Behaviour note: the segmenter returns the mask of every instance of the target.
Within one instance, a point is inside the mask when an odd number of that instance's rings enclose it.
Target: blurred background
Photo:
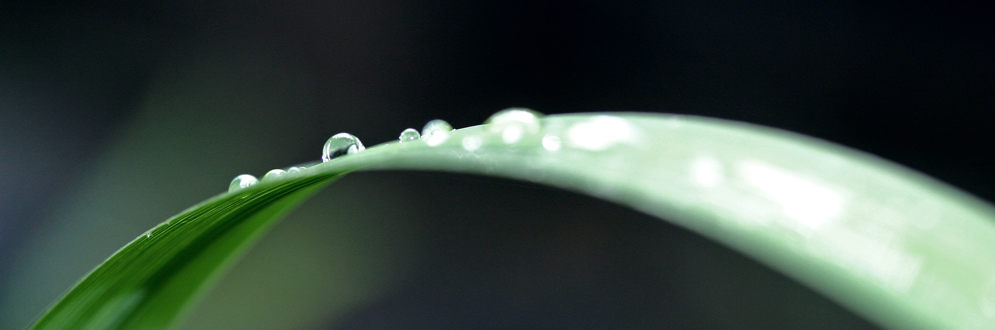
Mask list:
[[[0,11],[0,329],[22,329],[78,279],[137,235],[197,202],[225,191],[233,176],[318,160],[324,139],[342,130],[358,135],[367,146],[396,139],[400,131],[440,117],[459,127],[479,124],[493,112],[510,106],[529,107],[547,114],[600,111],[636,111],[693,114],[750,122],[799,132],[867,151],[926,173],[990,201],[995,200],[995,129],[995,16],[991,10],[949,2],[805,1],[652,1],[628,2],[554,1],[163,1],[108,3],[1,1]],[[682,229],[616,205],[562,191],[498,179],[436,173],[355,173],[331,186],[280,224],[225,277],[181,327],[192,329],[874,329],[872,325],[834,303],[755,262]]]

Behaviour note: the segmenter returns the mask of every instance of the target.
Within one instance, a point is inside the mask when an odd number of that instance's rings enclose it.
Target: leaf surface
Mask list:
[[[341,175],[357,170],[421,170],[463,172],[535,182],[583,193],[626,205],[702,234],[782,272],[884,327],[912,329],[988,329],[995,321],[995,214],[991,205],[941,182],[871,155],[801,135],[748,124],[690,116],[629,113],[553,115],[542,118],[540,126],[493,124],[469,127],[418,140],[386,143],[309,168],[298,175],[286,175],[236,192],[218,195],[177,215],[129,243],[83,279],[36,322],[33,329],[166,329],[177,324],[202,295],[247,248],[288,212]]]

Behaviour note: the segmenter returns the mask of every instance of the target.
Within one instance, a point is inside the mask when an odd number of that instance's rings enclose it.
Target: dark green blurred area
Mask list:
[[[637,111],[695,114],[753,122],[816,136],[880,155],[944,180],[990,201],[995,199],[995,162],[990,151],[995,105],[995,48],[991,12],[950,3],[818,2],[740,2],[730,1],[601,3],[589,2],[256,2],[91,4],[22,2],[0,2],[0,261],[0,329],[22,329],[77,279],[140,233],[189,206],[225,190],[231,177],[317,160],[321,144],[332,134],[348,130],[370,145],[395,139],[401,130],[441,117],[458,127],[478,124],[500,108],[523,105],[542,112]],[[344,178],[288,218],[247,255],[193,313],[183,328],[196,329],[523,329],[696,328],[719,329],[850,329],[874,327],[816,294],[731,251],[664,222],[591,198],[504,180],[430,173],[359,173]]]

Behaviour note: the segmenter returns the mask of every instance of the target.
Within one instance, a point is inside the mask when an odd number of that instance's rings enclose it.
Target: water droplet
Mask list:
[[[426,141],[426,144],[430,146],[436,146],[448,140],[452,126],[446,121],[439,119],[435,119],[428,122],[424,127],[421,134],[421,139]]]
[[[446,131],[438,130],[429,135],[427,139],[423,138],[428,146],[436,146],[446,141],[450,136],[450,132]]]
[[[286,171],[279,169],[273,169],[268,172],[263,176],[261,180],[264,181],[272,180],[287,173]]]
[[[428,122],[424,127],[421,133],[421,139],[427,139],[437,132],[448,132],[453,130],[452,126],[447,122],[443,120],[439,119],[435,119]]]
[[[323,147],[322,154],[322,161],[326,162],[343,155],[356,153],[365,150],[365,148],[359,139],[353,135],[348,133],[338,133],[329,138]]]
[[[473,151],[479,148],[482,144],[482,139],[477,136],[466,136],[461,141],[463,148],[468,151]]]
[[[559,137],[554,135],[546,135],[542,140],[542,146],[547,150],[552,151],[556,151],[560,149],[561,145],[561,141]]]
[[[489,127],[490,132],[500,133],[503,141],[507,144],[515,143],[528,134],[534,134],[538,132],[540,128],[540,120],[542,114],[533,110],[525,108],[509,108],[498,112],[493,115],[485,122]]]
[[[254,176],[247,174],[243,174],[234,178],[231,182],[229,186],[228,192],[230,193],[235,191],[249,187],[257,183],[258,181]]]
[[[399,139],[400,143],[404,143],[403,142],[415,140],[420,138],[421,136],[417,130],[412,128],[408,128],[401,132]]]
[[[524,130],[521,126],[513,125],[505,128],[502,132],[502,140],[507,144],[514,143],[521,139],[524,134]]]
[[[302,173],[300,172],[306,168],[304,167],[292,167],[287,170],[287,174],[292,175],[296,175]]]

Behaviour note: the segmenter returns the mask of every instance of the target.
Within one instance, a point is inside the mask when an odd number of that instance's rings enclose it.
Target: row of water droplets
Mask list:
[[[516,143],[525,135],[539,133],[541,113],[526,108],[510,108],[498,112],[493,115],[485,122],[490,132],[500,134],[502,141],[508,144]],[[446,121],[439,119],[428,121],[420,133],[416,129],[408,128],[402,131],[399,137],[399,142],[404,143],[420,139],[430,146],[436,146],[448,140],[453,127]],[[329,138],[323,146],[321,160],[325,162],[346,155],[362,152],[365,148],[360,139],[350,133],[338,133]],[[229,186],[229,192],[233,192],[256,184],[260,181],[255,176],[248,174],[243,174],[234,178]],[[306,167],[292,167],[287,170],[275,169],[268,172],[264,175],[261,181],[269,181],[285,175],[297,175]],[[478,149],[482,144],[482,139],[477,136],[467,136],[462,141],[462,145],[466,150],[471,151]],[[558,137],[550,135],[543,138],[542,143],[545,149],[552,150],[559,149],[560,141]]]
[[[254,176],[249,174],[243,174],[235,177],[230,183],[228,191],[232,192],[249,187],[258,183],[260,180]],[[269,171],[262,177],[261,181],[269,181],[285,175],[297,175],[307,168],[301,165],[300,167],[292,167],[286,170],[278,169],[274,169]]]

